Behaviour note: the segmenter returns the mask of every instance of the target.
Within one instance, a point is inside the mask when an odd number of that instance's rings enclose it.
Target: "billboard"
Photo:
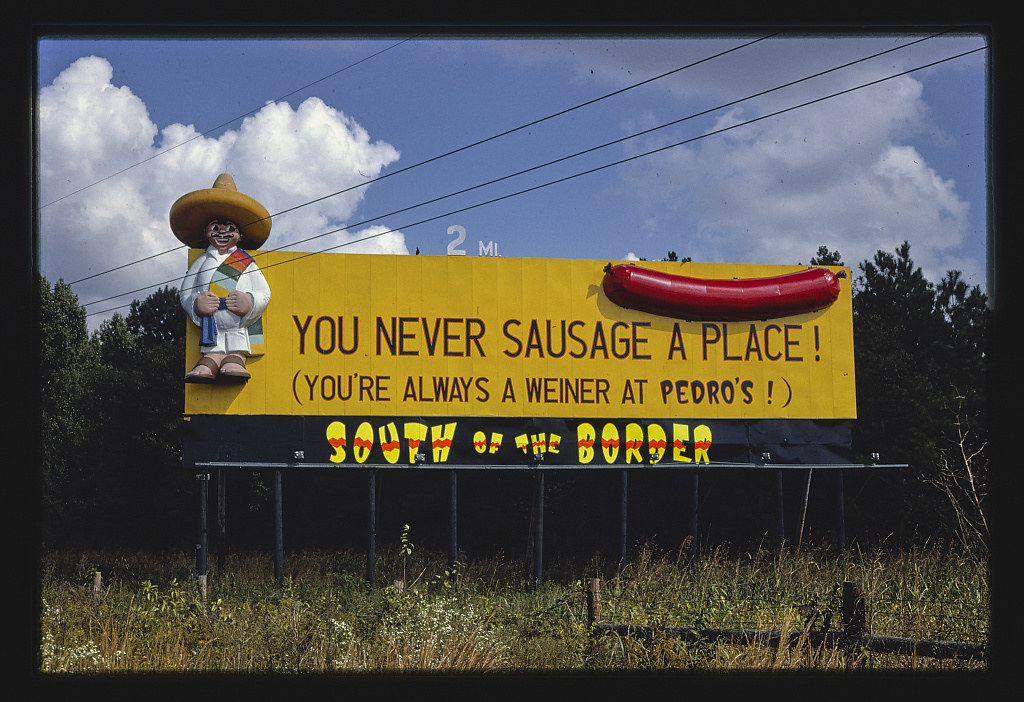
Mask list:
[[[268,459],[335,464],[502,464],[544,459],[579,465],[747,460],[769,421],[789,428],[771,441],[780,446],[842,446],[856,412],[851,298],[847,268],[667,262],[253,252],[273,297],[257,323],[243,382],[185,384],[186,460]],[[187,367],[199,360],[201,327],[189,323]]]

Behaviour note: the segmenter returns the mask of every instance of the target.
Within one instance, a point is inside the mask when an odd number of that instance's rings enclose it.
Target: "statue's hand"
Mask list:
[[[228,310],[240,317],[245,315],[253,308],[253,301],[251,296],[246,292],[233,291],[226,297],[226,305]]]
[[[213,315],[219,307],[219,300],[218,296],[211,292],[207,291],[198,296],[194,303],[195,312],[202,317],[208,317]]]

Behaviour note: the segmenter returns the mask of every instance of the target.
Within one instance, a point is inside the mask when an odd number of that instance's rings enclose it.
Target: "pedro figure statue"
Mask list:
[[[189,268],[179,288],[180,301],[188,316],[200,329],[200,359],[185,376],[185,383],[246,382],[251,376],[246,367],[256,337],[262,338],[262,316],[270,301],[271,293],[265,277],[247,251],[259,248],[269,237],[271,222],[268,211],[253,198],[237,191],[233,178],[228,174],[220,174],[211,188],[191,192],[176,200],[169,211],[170,226],[175,236],[187,246],[205,250]]]

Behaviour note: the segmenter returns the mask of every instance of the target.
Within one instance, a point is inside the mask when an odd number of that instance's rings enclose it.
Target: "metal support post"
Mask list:
[[[201,473],[196,475],[196,479],[199,483],[199,539],[196,545],[196,572],[198,576],[206,576],[208,565],[208,540],[207,523],[208,501],[208,491],[209,473]]]
[[[534,531],[534,569],[535,583],[537,590],[541,587],[542,581],[543,539],[544,484],[544,471],[537,471],[536,475],[535,500],[536,507]]]
[[[208,566],[208,536],[207,529],[208,493],[209,473],[200,473],[195,476],[200,485],[199,541],[196,546],[196,571],[199,588],[202,599],[206,599],[206,585]]]
[[[376,491],[377,473],[376,469],[369,470],[368,485],[368,540],[366,574],[369,587],[372,591],[375,585],[375,544],[377,520],[376,509]]]
[[[223,572],[226,565],[227,546],[226,535],[226,470],[223,468],[218,468],[217,505],[217,540],[218,550],[217,559],[219,572]]]
[[[455,565],[458,559],[457,524],[457,471],[451,470],[449,476],[450,513],[449,516],[449,544],[448,563],[451,576],[454,580],[455,574]]]
[[[274,469],[274,502],[275,524],[275,579],[278,589],[283,588],[284,575],[283,558],[283,523],[282,500],[282,475],[280,469]]]
[[[628,471],[622,470],[620,476],[620,557],[618,565],[618,573],[621,575],[625,567],[627,556],[627,514],[628,502],[627,498],[628,492]]]
[[[692,477],[691,504],[691,514],[690,533],[692,540],[690,547],[689,561],[691,568],[695,568],[697,564],[698,554],[699,532],[699,472],[695,470]]]
[[[838,542],[837,546],[838,554],[841,558],[845,558],[846,550],[845,506],[844,501],[844,471],[840,468],[837,472],[838,476],[838,536],[837,538]]]
[[[783,552],[785,547],[784,501],[783,503],[783,476],[782,469],[776,469],[776,500],[777,520],[776,529],[777,549],[780,556]]]

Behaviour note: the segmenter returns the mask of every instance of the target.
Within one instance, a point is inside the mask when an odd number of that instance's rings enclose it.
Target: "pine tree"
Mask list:
[[[893,530],[910,537],[915,530],[926,534],[947,533],[952,521],[947,503],[927,482],[935,476],[942,461],[942,451],[954,427],[949,404],[966,391],[972,399],[971,408],[979,408],[984,400],[983,360],[986,319],[984,296],[977,287],[969,290],[956,271],[949,272],[936,288],[910,258],[910,245],[905,241],[893,254],[879,250],[871,261],[862,262],[853,300],[858,417],[854,424],[854,448],[865,461],[873,451],[879,453],[883,463],[907,463],[910,469],[883,473],[860,507],[880,531]]]

